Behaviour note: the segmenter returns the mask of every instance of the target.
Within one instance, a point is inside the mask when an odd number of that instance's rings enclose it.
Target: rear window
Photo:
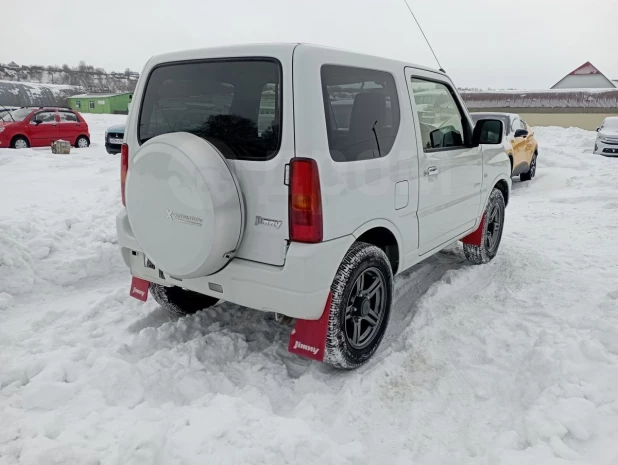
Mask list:
[[[166,65],[155,68],[148,79],[139,119],[138,139],[142,143],[161,134],[177,132],[188,132],[208,140],[227,158],[265,160],[273,157],[279,149],[281,137],[281,65],[274,59],[240,59],[191,62]]]

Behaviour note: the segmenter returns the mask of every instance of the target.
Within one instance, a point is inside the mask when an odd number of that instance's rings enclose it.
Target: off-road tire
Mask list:
[[[505,201],[502,193],[499,189],[494,188],[491,193],[487,204],[483,218],[483,232],[480,246],[467,244],[463,244],[464,253],[467,259],[474,264],[482,264],[487,263],[493,259],[497,253],[500,244],[503,231],[505,215]],[[500,214],[499,227],[497,242],[488,242],[488,228],[491,224],[491,220],[490,216],[495,208],[499,209]]]
[[[324,363],[340,369],[353,369],[366,362],[374,354],[381,342],[388,324],[392,302],[393,290],[393,276],[390,263],[384,252],[378,247],[362,242],[354,243],[346,254],[336,274],[331,287],[331,304],[329,310],[329,319]],[[378,291],[383,302],[382,312],[369,341],[367,347],[355,348],[346,335],[346,320],[346,309],[353,294],[357,292],[357,281],[361,275],[380,277],[384,283],[379,285],[383,290]],[[375,282],[370,279],[369,284]],[[375,299],[377,303],[378,293]]]
[[[535,151],[532,158],[530,167],[529,168],[528,172],[520,174],[520,181],[523,182],[532,180],[535,176],[537,167],[537,161],[538,153]]]
[[[171,287],[167,287],[154,283],[150,283],[149,290],[156,302],[171,313],[179,315],[186,315],[195,313],[200,310],[208,308],[216,304],[219,299],[201,294],[196,292],[180,288],[175,286]]]

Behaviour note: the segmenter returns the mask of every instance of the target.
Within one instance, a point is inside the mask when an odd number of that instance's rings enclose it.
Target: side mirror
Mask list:
[[[600,131],[600,127],[596,128],[596,131],[599,132]]]
[[[515,138],[522,137],[527,137],[529,133],[527,130],[523,129],[518,129],[517,131],[516,129],[514,136]]]
[[[501,120],[485,119],[481,119],[475,125],[472,138],[472,146],[476,147],[482,144],[486,144],[497,145],[502,143],[502,137],[504,129],[504,125]]]

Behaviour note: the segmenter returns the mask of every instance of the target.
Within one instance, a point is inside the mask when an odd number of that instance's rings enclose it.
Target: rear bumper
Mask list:
[[[292,243],[289,248],[284,266],[280,267],[263,264],[236,258],[229,262],[225,268],[210,276],[190,279],[176,280],[157,269],[153,269],[145,267],[145,258],[134,236],[125,209],[116,216],[118,239],[124,260],[134,276],[156,283],[168,286],[177,286],[244,306],[263,311],[280,313],[295,318],[318,320],[322,314],[330,289],[331,284],[344,255],[356,239],[351,235],[318,244]],[[220,293],[212,289],[221,289]]]

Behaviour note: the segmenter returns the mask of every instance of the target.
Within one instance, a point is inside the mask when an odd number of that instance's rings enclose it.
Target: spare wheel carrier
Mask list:
[[[188,133],[180,132],[157,136],[144,143],[131,160],[126,182],[126,204],[128,217],[137,242],[147,257],[162,271],[176,278],[191,278],[210,275],[218,271],[226,265],[240,245],[244,228],[244,203],[238,181],[227,161],[213,145],[199,137]]]

